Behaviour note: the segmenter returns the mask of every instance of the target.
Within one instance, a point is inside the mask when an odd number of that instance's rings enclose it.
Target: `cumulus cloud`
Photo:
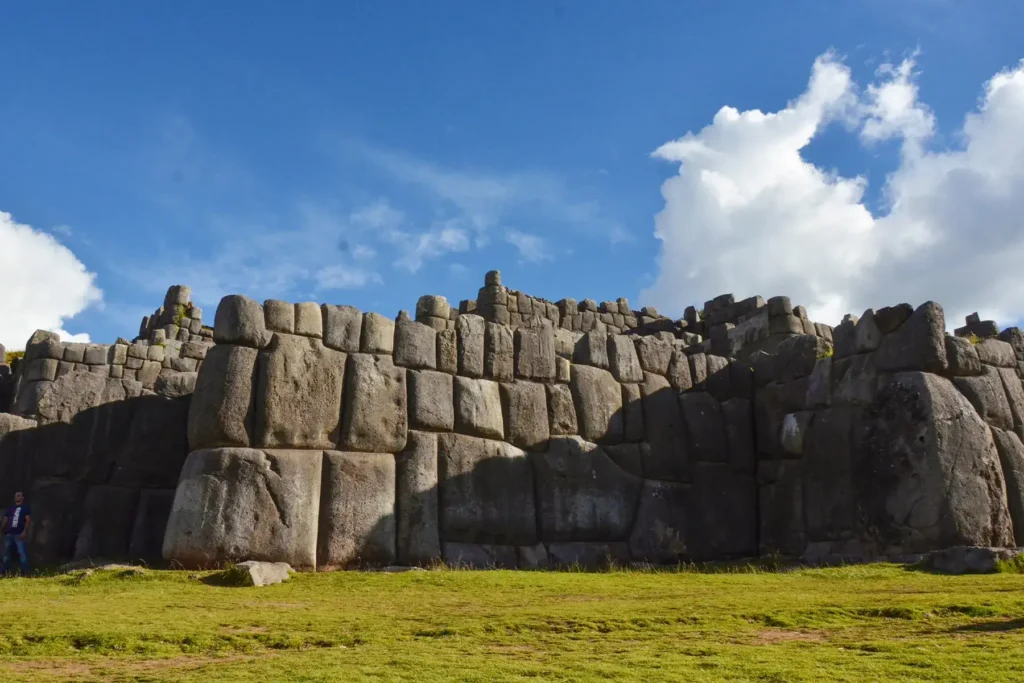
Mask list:
[[[508,230],[505,235],[505,241],[515,247],[519,251],[521,261],[529,263],[537,263],[553,259],[549,246],[543,238],[516,230]]]
[[[11,214],[0,211],[0,342],[10,350],[23,348],[26,341],[36,329],[43,329],[58,332],[66,341],[89,341],[88,334],[70,334],[63,329],[65,320],[102,301],[102,294],[95,284],[95,274],[89,272],[73,253],[52,236],[15,221]]]
[[[847,67],[828,53],[814,62],[807,90],[780,111],[768,113],[723,107],[706,128],[659,147],[653,156],[680,164],[678,174],[663,183],[664,208],[655,218],[655,235],[662,241],[658,278],[642,297],[673,313],[727,291],[740,296],[785,294],[806,305],[817,320],[836,324],[843,314],[905,301],[916,304],[932,298],[944,305],[951,327],[973,310],[1008,323],[1024,317],[1024,281],[1019,276],[1024,250],[1024,235],[1019,218],[1024,210],[1024,63],[998,73],[985,84],[977,108],[964,118],[955,148],[929,149],[937,126],[933,113],[918,99],[914,58],[880,68],[873,83],[860,92]],[[886,204],[876,216],[865,205],[866,178],[843,176],[810,163],[803,155],[808,145],[830,124],[841,120],[866,145],[893,138],[902,145],[899,163],[881,187]]]

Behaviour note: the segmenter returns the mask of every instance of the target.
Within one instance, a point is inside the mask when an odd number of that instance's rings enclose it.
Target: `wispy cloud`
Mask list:
[[[508,230],[505,235],[505,241],[515,247],[519,251],[521,262],[536,263],[551,260],[553,256],[551,248],[543,238],[516,230]]]

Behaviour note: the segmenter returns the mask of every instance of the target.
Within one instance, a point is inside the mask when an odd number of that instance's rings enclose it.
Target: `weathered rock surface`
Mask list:
[[[500,391],[498,383],[488,380],[456,377],[454,381],[455,422],[457,430],[464,434],[494,439],[504,439],[504,429]]]
[[[1001,561],[1011,561],[1024,554],[1024,548],[984,547],[958,546],[930,552],[921,564],[924,568],[943,573],[959,575],[968,574],[990,573],[996,571],[997,563]]]
[[[608,371],[599,368],[573,365],[570,386],[576,408],[576,413],[581,435],[586,440],[597,443],[619,443],[623,437],[622,395],[621,386]]]
[[[250,445],[255,411],[254,379],[258,353],[255,349],[232,345],[218,345],[209,351],[202,369],[198,374],[195,391],[192,396],[188,425],[188,439],[192,450],[236,446],[242,447]]]
[[[439,525],[438,480],[438,438],[436,434],[414,431],[410,431],[406,450],[396,456],[396,468],[397,556],[400,563],[410,565],[426,565],[441,558]]]
[[[395,367],[389,357],[364,354],[350,354],[348,358],[344,396],[345,396],[341,435],[341,446],[346,450],[376,453],[396,453],[404,449],[406,444],[408,421],[407,404],[406,371],[402,368]]]
[[[291,568],[289,564],[284,562],[245,561],[235,564],[235,571],[237,575],[244,578],[246,585],[253,587],[259,587],[278,584],[286,581],[290,578]]]
[[[317,538],[317,565],[322,568],[340,568],[394,564],[396,557],[396,520],[395,516],[396,474],[395,456],[390,454],[342,452],[324,452],[321,499],[319,509],[319,526]]]

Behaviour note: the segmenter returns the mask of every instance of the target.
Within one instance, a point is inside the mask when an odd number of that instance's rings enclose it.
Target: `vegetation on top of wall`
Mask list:
[[[5,362],[7,365],[11,365],[15,359],[19,359],[24,357],[25,351],[7,351],[5,355]]]
[[[186,317],[186,307],[182,304],[177,304],[174,309],[175,311],[173,321],[175,325],[180,327],[182,322]]]
[[[971,333],[966,337],[969,342],[973,344],[978,344],[983,340],[979,336],[974,333]]]
[[[832,345],[828,345],[825,349],[818,354],[817,357],[819,360],[832,357],[834,354],[834,348]]]

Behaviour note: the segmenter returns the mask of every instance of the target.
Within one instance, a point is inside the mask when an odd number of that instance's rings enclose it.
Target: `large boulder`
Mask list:
[[[328,451],[324,453],[324,461],[317,542],[317,566],[324,569],[394,564],[396,556],[395,481],[395,456],[385,453],[348,453]]]
[[[525,452],[505,442],[455,434],[440,434],[438,438],[438,460],[441,538],[447,542],[477,543],[507,545],[531,545],[537,543],[537,520],[534,493],[532,464]]]
[[[316,569],[317,535],[323,454],[319,451],[268,451],[249,449],[224,448],[192,451],[181,473],[164,539],[163,557],[189,567],[206,567],[222,562],[248,559],[289,562],[295,568]]]
[[[506,434],[506,440],[519,447],[528,450],[537,450],[547,442],[550,436],[550,431],[545,386],[539,383],[522,381],[511,383],[501,383],[500,390],[503,418]]]
[[[457,337],[457,368],[459,374],[478,378],[484,376],[485,360],[485,322],[483,318],[474,314],[459,315],[455,322],[455,329]],[[511,345],[509,343],[508,364],[511,365]]]
[[[419,565],[428,564],[439,559],[441,555],[439,527],[438,496],[438,437],[433,433],[410,431],[406,450],[396,456],[396,479],[397,559],[402,565]]]
[[[580,433],[586,440],[597,443],[615,443],[623,441],[624,423],[622,412],[622,391],[621,386],[608,371],[588,366],[573,365],[570,386],[575,404]]]
[[[1002,469],[991,432],[973,408],[949,380],[930,373],[908,372],[896,374],[880,387],[877,400],[865,412],[861,429],[853,446],[859,457],[854,469],[861,523],[885,554],[911,553],[958,545],[1005,546],[1013,542]],[[915,322],[913,317],[883,343],[900,333]]]
[[[949,367],[946,355],[944,312],[940,306],[933,302],[927,302],[916,309],[906,322],[893,332],[886,336],[875,354],[875,359],[878,369],[887,372],[910,371],[922,371],[934,373],[942,373]]]
[[[465,434],[487,438],[504,439],[504,429],[500,390],[498,383],[489,380],[455,377],[454,384],[455,425],[457,430]]]
[[[345,450],[378,453],[397,453],[405,448],[408,428],[406,370],[395,366],[389,356],[377,356],[365,354],[349,354],[341,435],[341,445]]]
[[[645,439],[650,445],[650,452],[644,463],[645,476],[652,479],[675,481],[689,481],[691,462],[679,399],[686,399],[690,394],[679,396],[677,390],[671,387],[667,379],[660,375],[645,371],[644,381],[641,386]],[[721,432],[721,442],[724,457],[724,434],[717,402],[712,399],[718,419],[716,425]]]
[[[188,440],[192,450],[211,448],[250,445],[255,411],[255,373],[258,354],[256,349],[234,345],[217,345],[209,350],[197,377],[196,387],[191,399],[188,426]]]
[[[548,452],[533,455],[539,525],[542,541],[621,541],[627,538],[632,525],[638,498],[643,483],[641,479],[621,468],[598,446],[584,441],[578,437],[561,437],[551,439]]]
[[[633,529],[629,539],[629,549],[634,560],[662,564],[676,564],[688,556],[687,538],[687,520],[690,507],[691,486],[660,481],[646,480],[643,485]]]
[[[1019,547],[1024,547],[1024,445],[1016,433],[993,428],[992,432],[1001,463],[1006,485],[1008,508],[1012,521],[1015,543]]]

